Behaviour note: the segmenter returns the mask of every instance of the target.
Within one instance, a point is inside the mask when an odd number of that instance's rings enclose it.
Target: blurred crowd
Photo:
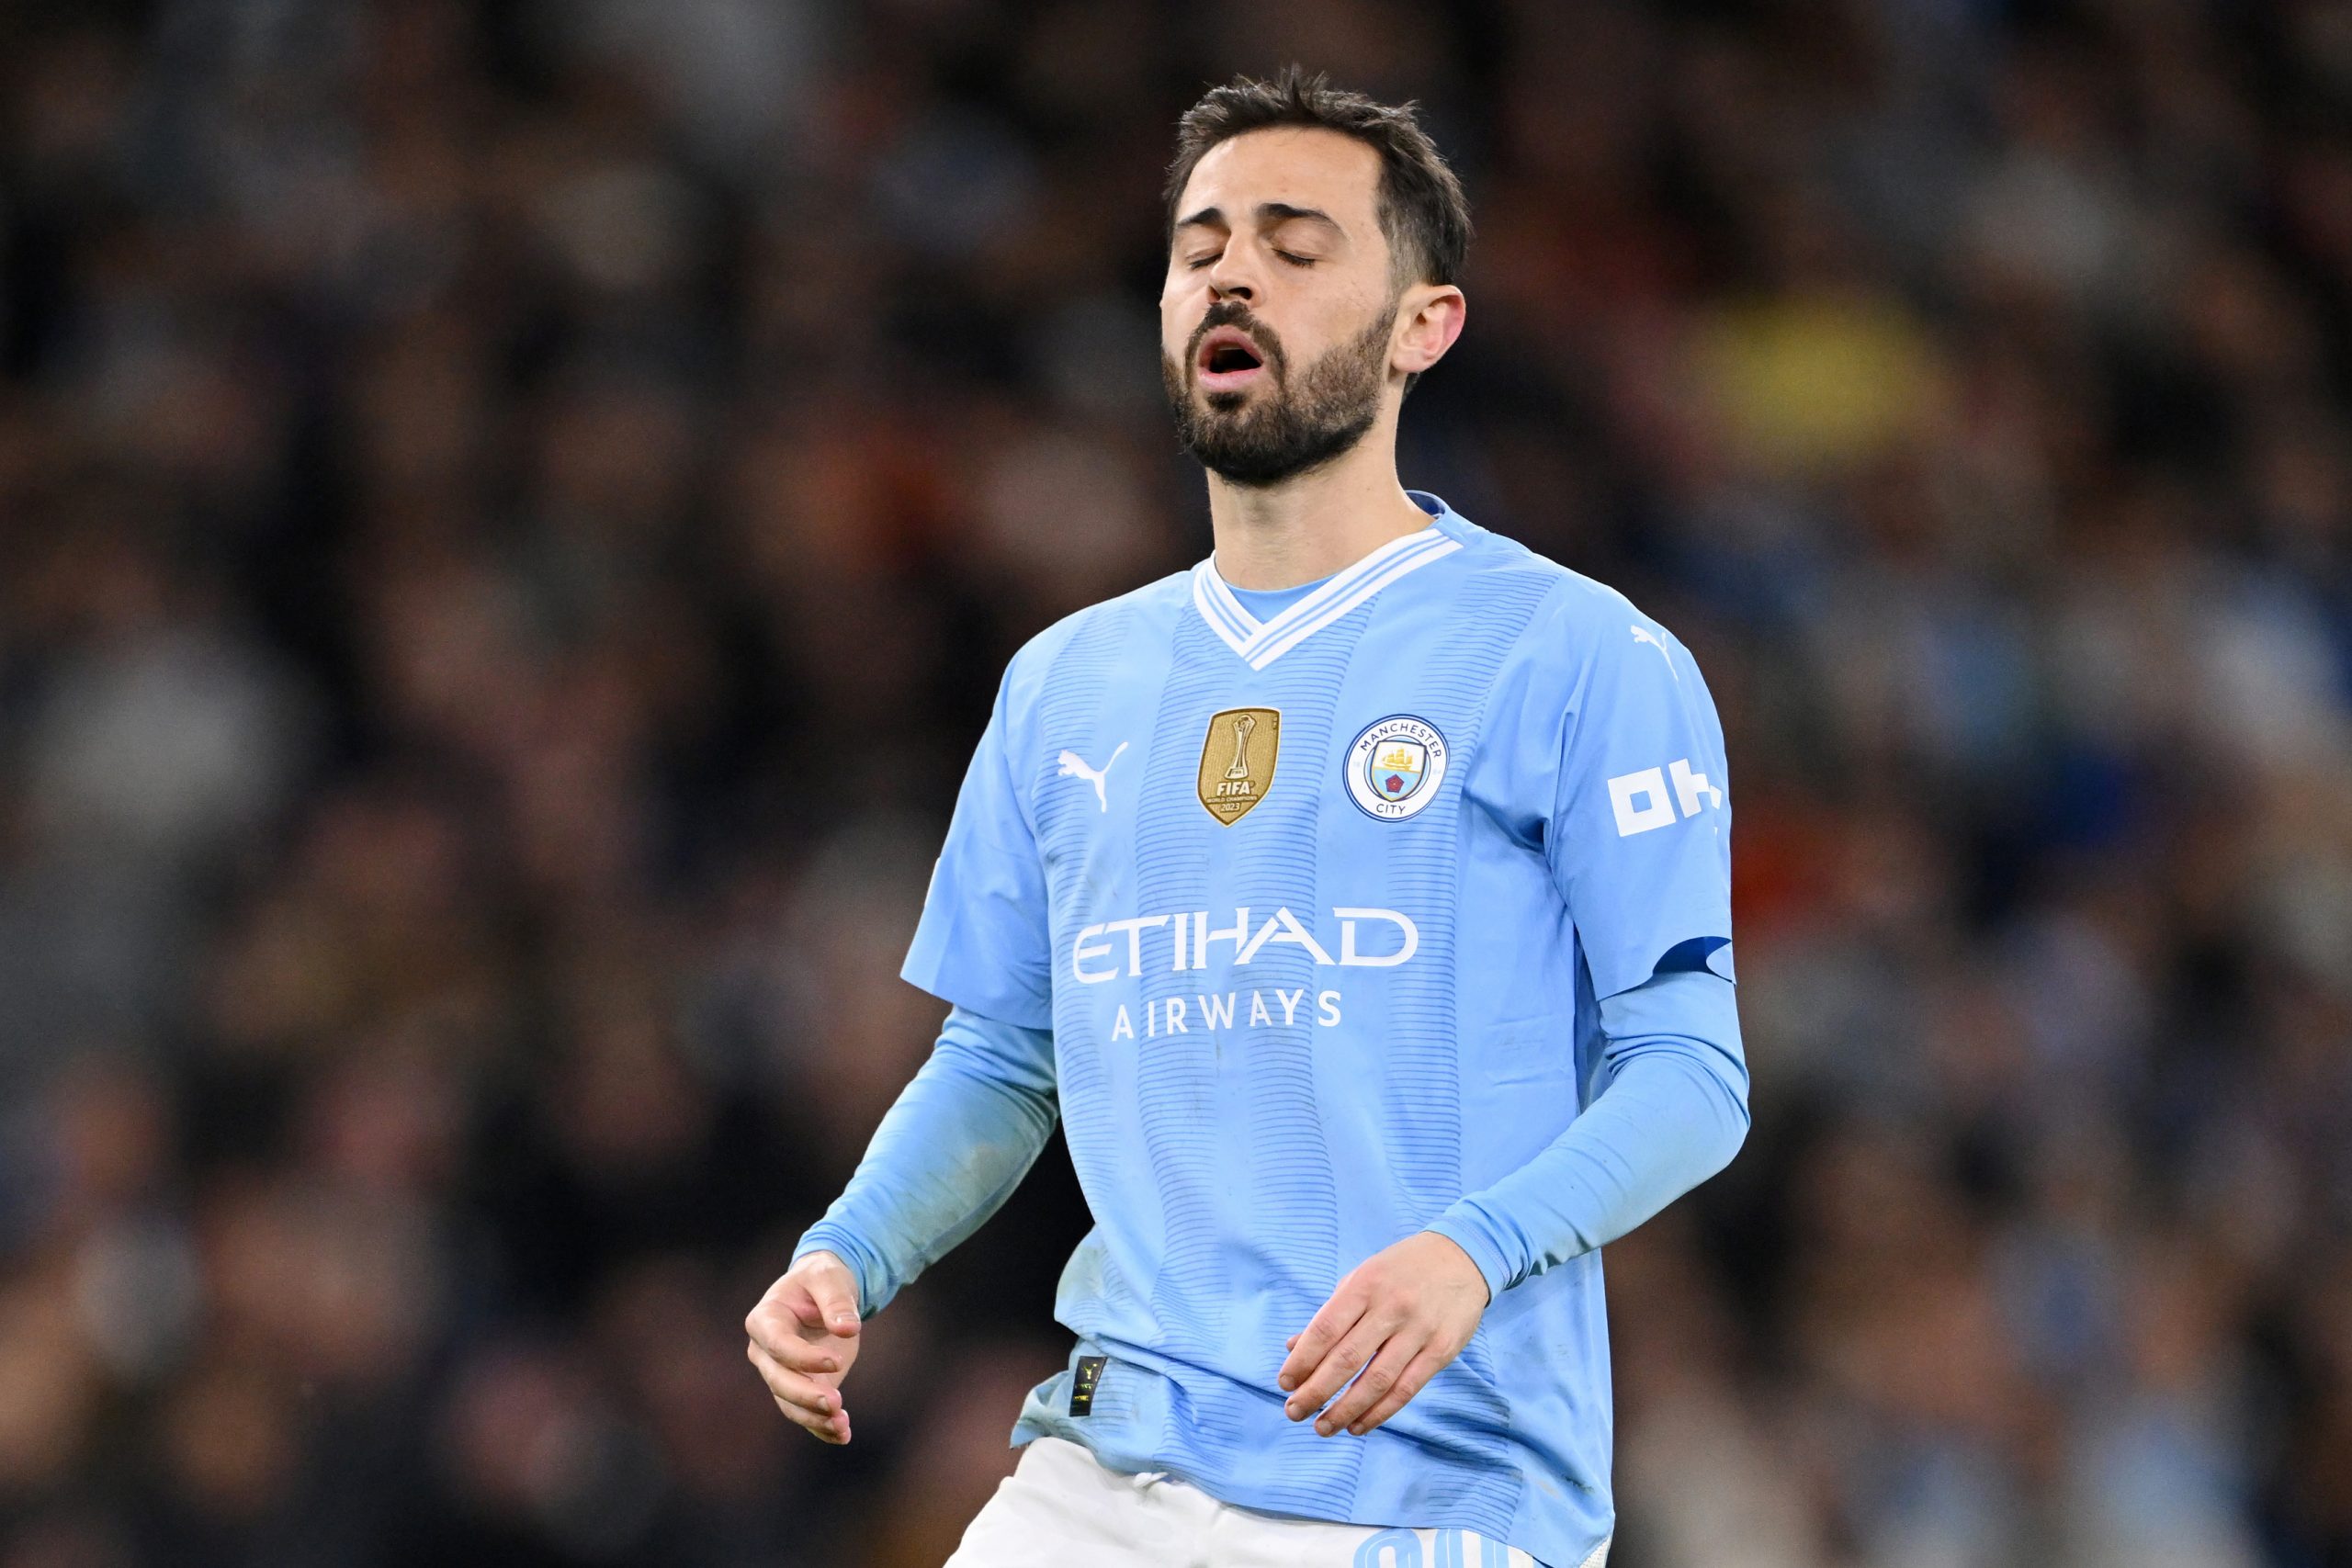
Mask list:
[[[927,1049],[942,1010],[893,977],[1001,660],[1050,619],[1206,553],[1201,475],[1174,446],[1154,366],[1162,171],[1176,115],[1212,81],[1297,60],[1424,112],[1476,205],[1467,336],[1406,408],[1405,480],[1629,594],[1695,649],[1729,731],[1741,987],[1757,1123],[1731,1171],[1609,1253],[1620,1427],[1618,1568],[2337,1568],[2352,1562],[2352,11],[2321,0],[1781,0],[1767,3],[1040,0],[86,0],[0,9],[0,1568],[935,1565],[1002,1472],[1020,1391],[1062,1363],[1051,1285],[1085,1216],[1057,1145],[1006,1213],[868,1326],[842,1451],[789,1428],[744,1360],[741,1322]]]

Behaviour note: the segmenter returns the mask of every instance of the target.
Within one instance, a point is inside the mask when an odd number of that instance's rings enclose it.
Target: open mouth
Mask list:
[[[1238,329],[1227,326],[1216,329],[1202,342],[1196,360],[1199,384],[1206,390],[1227,390],[1245,386],[1264,371],[1264,360],[1253,342]]]

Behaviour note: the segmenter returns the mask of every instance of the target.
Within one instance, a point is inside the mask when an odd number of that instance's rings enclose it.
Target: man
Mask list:
[[[886,1118],[851,1183],[747,1321],[751,1357],[786,1416],[831,1443],[851,1439],[842,1390],[868,1316],[1001,1203],[1060,1119],[1096,1224],[1062,1274],[1056,1314],[1077,1337],[1069,1369],[1032,1393],[1013,1433],[1028,1450],[951,1560],[959,1568],[1069,1564],[1599,1565],[1611,1540],[1611,1400],[1599,1248],[1725,1164],[1745,1136],[1747,1080],[1730,980],[1726,772],[1713,704],[1688,651],[1619,594],[1475,525],[1396,476],[1399,405],[1462,331],[1468,216],[1458,185],[1413,118],[1292,72],[1215,89],[1185,116],[1170,179],[1161,367],[1182,439],[1206,468],[1216,553],[1195,569],[1069,617],[1013,659],[964,784],[904,975],[952,1005],[935,1052]]]

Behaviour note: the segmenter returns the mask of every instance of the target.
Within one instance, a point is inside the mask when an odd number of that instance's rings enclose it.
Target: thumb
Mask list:
[[[837,1279],[826,1278],[815,1282],[811,1289],[811,1295],[820,1318],[830,1331],[837,1337],[853,1337],[859,1333],[861,1323],[853,1292]]]

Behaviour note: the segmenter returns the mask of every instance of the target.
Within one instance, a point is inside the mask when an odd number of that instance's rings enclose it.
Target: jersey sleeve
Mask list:
[[[1604,999],[1599,1008],[1611,1077],[1603,1090],[1545,1150],[1488,1188],[1458,1200],[1428,1227],[1455,1241],[1479,1268],[1492,1298],[1522,1281],[1628,1233],[1729,1162],[1748,1133],[1748,1080],[1732,984],[1708,972],[1667,972]]]
[[[1722,731],[1712,698],[1690,655],[1673,636],[1617,598],[1614,612],[1597,616],[1566,714],[1544,845],[1551,870],[1581,940],[1597,997],[1609,998],[1664,971],[1705,968],[1730,980],[1730,799]]]
[[[921,919],[900,974],[914,986],[982,1017],[1029,1029],[1050,1029],[1052,1021],[1051,971],[1047,900],[1041,859],[1014,764],[1013,672],[1009,670],[963,783],[944,845],[933,873]]]
[[[833,1251],[858,1280],[861,1314],[873,1316],[908,1283],[973,1232],[1001,1206],[1028,1171],[1053,1130],[1058,1111],[1053,1040],[1049,1032],[1016,1026],[952,1008],[931,1056],[888,1111],[845,1190],[794,1249],[794,1262],[814,1249]]]

